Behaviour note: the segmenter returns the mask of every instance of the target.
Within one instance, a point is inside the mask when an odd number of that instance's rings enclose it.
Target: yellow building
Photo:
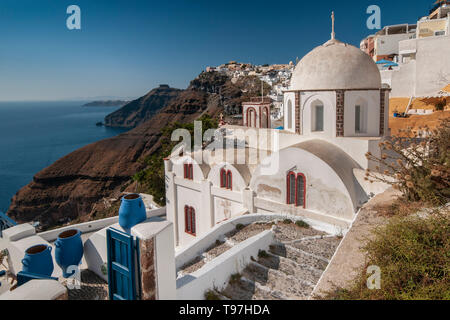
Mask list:
[[[423,38],[433,36],[440,36],[448,34],[449,20],[448,16],[447,18],[419,21],[418,24],[418,33],[417,31],[418,38]]]

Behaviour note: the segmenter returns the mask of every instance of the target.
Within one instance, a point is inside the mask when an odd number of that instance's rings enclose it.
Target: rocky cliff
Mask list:
[[[46,229],[76,220],[83,221],[82,217],[95,218],[93,207],[112,198],[116,198],[124,191],[132,191],[132,176],[145,167],[144,159],[154,153],[160,147],[161,129],[173,122],[186,123],[191,122],[205,114],[217,117],[228,105],[237,108],[241,100],[246,99],[246,94],[252,94],[252,87],[238,86],[218,74],[210,73],[203,73],[185,90],[171,89],[166,87],[154,89],[148,94],[124,107],[109,117],[119,123],[133,124],[142,123],[135,128],[118,136],[88,145],[62,158],[35,175],[32,182],[17,192],[13,198],[8,213],[12,218],[19,222],[39,221],[42,227]],[[147,105],[156,107],[165,104],[157,111],[147,110]]]
[[[144,96],[127,104],[115,112],[105,117],[105,126],[115,127],[133,128],[150,119],[160,110],[170,104],[183,90],[171,88],[166,85],[161,85],[160,87],[152,90]]]

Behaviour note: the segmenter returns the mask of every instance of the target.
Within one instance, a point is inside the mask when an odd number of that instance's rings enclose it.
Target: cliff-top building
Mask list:
[[[206,148],[192,152],[180,148],[165,162],[167,208],[167,219],[175,224],[175,243],[178,248],[185,247],[207,233],[218,224],[231,218],[249,213],[287,214],[307,218],[343,230],[349,227],[360,207],[367,201],[374,190],[364,182],[364,170],[372,167],[364,155],[368,152],[379,154],[378,144],[388,133],[388,112],[389,90],[382,88],[380,73],[374,61],[358,48],[335,39],[333,30],[331,39],[308,54],[298,63],[293,74],[290,89],[284,93],[284,130],[271,129],[264,121],[264,103],[260,102],[256,109],[252,103],[244,104],[244,126],[225,126],[218,130],[223,134]]]

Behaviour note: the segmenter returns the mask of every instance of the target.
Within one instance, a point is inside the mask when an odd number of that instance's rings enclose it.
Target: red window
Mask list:
[[[227,181],[226,188],[232,190],[232,173],[229,169],[227,172]]]
[[[185,232],[194,236],[196,236],[196,225],[195,214],[195,210],[193,207],[185,206]]]
[[[193,165],[191,164],[184,164],[184,178],[186,179],[193,180]]]
[[[294,172],[290,172],[287,176],[287,204],[294,204],[298,207],[306,208],[306,178],[304,174],[300,173],[296,174]]]
[[[226,171],[225,169],[221,169],[220,174],[220,187],[222,188],[226,188],[226,175],[227,177]]]
[[[229,170],[221,169],[220,174],[220,187],[223,188],[232,190],[232,172]]]

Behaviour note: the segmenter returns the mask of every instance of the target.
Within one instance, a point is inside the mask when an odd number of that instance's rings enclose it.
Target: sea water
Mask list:
[[[105,116],[119,108],[120,107],[85,107],[81,106],[87,101],[82,102],[0,102],[0,211],[7,212],[12,196],[22,187],[31,182],[34,175],[41,170],[47,167],[60,158],[79,148],[94,142],[117,135],[126,131],[122,129],[110,128],[95,126],[99,122],[103,122]]]

